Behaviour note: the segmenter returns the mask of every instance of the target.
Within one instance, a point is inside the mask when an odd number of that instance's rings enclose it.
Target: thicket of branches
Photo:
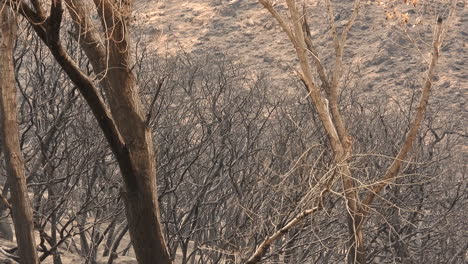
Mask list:
[[[157,187],[161,224],[170,257],[177,263],[344,263],[358,263],[355,229],[350,232],[349,219],[361,214],[350,209],[348,192],[353,191],[359,201],[382,182],[382,177],[393,163],[413,123],[413,117],[417,110],[421,84],[408,80],[402,88],[411,91],[398,106],[387,97],[378,102],[360,96],[360,77],[352,71],[330,78],[329,85],[339,87],[336,109],[346,122],[346,131],[352,138],[352,150],[337,156],[316,101],[310,97],[313,87],[305,75],[287,82],[291,91],[271,81],[267,73],[254,73],[230,56],[196,56],[187,54],[169,58],[159,57],[144,49],[131,48],[135,64],[131,67],[144,108],[145,118],[156,154]],[[21,30],[14,49],[14,64],[18,102],[19,141],[24,160],[25,175],[33,211],[33,223],[38,242],[37,247],[39,262],[52,258],[54,264],[65,263],[63,254],[72,253],[81,256],[85,263],[113,263],[120,256],[132,254],[132,243],[127,239],[130,226],[125,215],[128,184],[121,176],[122,165],[109,145],[80,90],[47,46],[33,33],[34,27],[20,20]],[[362,229],[366,263],[463,263],[467,255],[466,222],[467,194],[465,157],[454,150],[465,144],[463,132],[454,130],[451,120],[440,118],[438,110],[444,106],[432,103],[414,139],[412,151],[401,162],[401,168],[364,209],[366,216],[354,227]],[[69,23],[62,30],[62,44],[84,74],[101,78],[73,33],[78,24]],[[8,194],[10,186],[7,180],[2,191],[3,218],[8,222],[11,205]],[[1,247],[1,253],[10,259],[20,261],[17,247]],[[291,40],[296,46],[301,29],[307,34],[306,23],[298,21]],[[95,86],[107,105],[113,102],[105,85]],[[342,177],[344,166],[352,175],[355,189],[349,189]],[[13,236],[9,223],[0,226],[5,237],[11,240]],[[318,70],[313,80],[325,80]],[[6,170],[1,162],[0,173],[5,179]],[[307,40],[303,40],[311,52],[315,53]],[[260,1],[269,9],[269,1]],[[288,8],[295,8],[292,0]]]

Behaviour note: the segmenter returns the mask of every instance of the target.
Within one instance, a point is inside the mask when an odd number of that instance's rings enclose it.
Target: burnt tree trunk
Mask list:
[[[15,229],[15,233],[19,249],[19,255],[22,264],[34,264],[39,263],[37,256],[32,217],[32,210],[28,195],[24,167],[24,162],[20,148],[19,137],[19,128],[17,116],[17,104],[13,60],[13,49],[15,40],[16,28],[16,20],[14,15],[8,7],[3,6],[0,10],[0,125],[2,146],[5,159],[8,180],[10,184],[11,197],[12,203],[12,216]]]

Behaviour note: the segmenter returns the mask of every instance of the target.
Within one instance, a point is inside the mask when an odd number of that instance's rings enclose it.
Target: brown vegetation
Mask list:
[[[353,53],[347,42],[357,37],[353,27],[359,22],[364,2],[345,3],[328,1],[311,6],[294,0],[278,1],[258,0],[270,25],[281,29],[297,59],[290,59],[293,75],[278,82],[277,69],[262,72],[245,66],[237,57],[219,53],[197,55],[186,50],[170,56],[155,55],[134,30],[135,43],[131,41],[133,1],[78,1],[1,0],[2,22],[0,75],[3,163],[0,174],[9,176],[2,193],[3,211],[12,213],[17,240],[8,243],[1,240],[0,253],[11,261],[23,263],[174,263],[178,264],[213,263],[226,264],[249,263],[464,263],[468,246],[464,235],[467,191],[464,153],[455,151],[465,146],[466,133],[455,121],[443,116],[445,103],[438,100],[437,86],[444,56],[444,41],[454,16],[455,0],[448,4],[391,2],[396,8],[382,7],[391,17],[395,32],[403,32],[411,41],[403,43],[418,51],[420,76],[401,76],[401,94],[390,99],[383,93],[378,98],[364,96],[367,79],[363,74],[365,65],[349,61]],[[429,12],[424,14],[431,25],[421,29],[419,38],[407,29],[412,20],[410,9],[418,11],[421,4]],[[225,5],[235,7],[245,3],[212,1],[208,4],[213,10]],[[314,15],[321,9],[327,18],[319,25]],[[192,10],[205,18],[201,5],[194,4]],[[220,14],[227,17],[233,14],[221,7]],[[252,29],[248,37],[261,33]],[[20,29],[15,32],[15,18]],[[10,159],[12,155],[23,159]]]

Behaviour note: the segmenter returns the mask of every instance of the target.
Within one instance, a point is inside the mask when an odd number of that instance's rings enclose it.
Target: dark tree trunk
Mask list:
[[[168,264],[172,262],[167,249],[160,222],[159,208],[157,196],[155,155],[153,147],[151,131],[147,126],[147,119],[139,96],[134,74],[131,68],[133,64],[130,58],[130,46],[128,34],[129,22],[131,16],[133,1],[126,1],[120,5],[108,0],[94,0],[94,5],[102,23],[101,27],[97,26],[90,18],[83,1],[66,0],[67,7],[77,29],[77,38],[80,42],[82,48],[92,65],[95,73],[104,89],[108,104],[102,97],[91,77],[85,74],[67,52],[60,39],[61,22],[64,11],[62,1],[51,1],[50,14],[47,18],[43,13],[28,9],[26,5],[16,9],[26,17],[38,35],[48,47],[52,54],[59,64],[79,90],[91,109],[111,148],[119,165],[124,182],[123,194],[130,235],[137,259],[140,264]],[[105,44],[102,40],[101,36],[106,36]]]

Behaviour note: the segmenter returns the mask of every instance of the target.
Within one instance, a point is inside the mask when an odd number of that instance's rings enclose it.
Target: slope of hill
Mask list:
[[[268,12],[255,0],[175,0],[169,1],[137,1],[136,18],[139,37],[150,49],[162,54],[176,54],[181,51],[194,54],[212,53],[210,54],[224,53],[232,56],[256,71],[268,72],[271,78],[280,82],[292,77],[297,66],[296,58],[292,45]],[[430,2],[422,3],[421,7],[414,10],[409,7],[407,9],[411,17],[405,33],[395,22],[386,21],[385,9],[374,1],[364,3],[360,16],[350,32],[345,57],[346,71],[353,72],[360,96],[380,100],[390,100],[394,96],[409,95],[412,87],[418,88],[424,77],[425,59],[429,57],[427,46],[431,40],[436,11]],[[466,106],[468,95],[468,73],[466,63],[468,59],[466,49],[468,34],[468,13],[464,7],[464,1],[457,4],[457,11],[454,22],[451,26],[442,53],[435,88],[435,95],[432,100],[442,103],[446,117],[451,118],[454,113],[461,119],[455,121],[459,128],[467,127],[468,113]],[[322,1],[317,1],[309,10],[311,30],[322,60],[328,65],[332,64],[332,45]],[[352,1],[335,1],[335,21],[339,25],[348,18]],[[445,1],[435,2],[444,15]],[[283,13],[286,9],[279,3],[283,1],[276,1],[278,10]]]

